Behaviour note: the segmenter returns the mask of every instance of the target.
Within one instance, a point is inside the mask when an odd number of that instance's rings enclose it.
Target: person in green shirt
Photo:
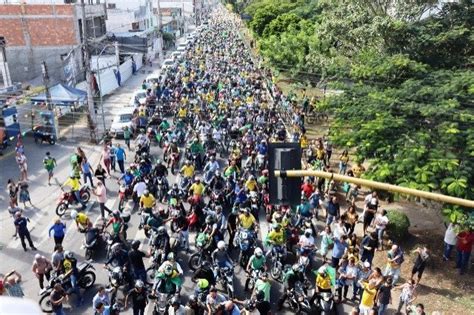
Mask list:
[[[258,292],[263,292],[264,294],[264,301],[270,302],[270,297],[271,285],[270,280],[268,276],[268,273],[264,272],[260,276],[258,280],[256,281],[254,291],[252,296],[256,296]]]
[[[129,126],[125,126],[124,129],[123,134],[124,140],[126,144],[128,149],[130,150],[130,146],[131,132],[129,128],[127,127]]]
[[[201,160],[201,156],[204,152],[204,149],[202,144],[200,143],[198,138],[195,138],[189,147],[189,150],[191,154],[196,154],[196,158],[195,165],[196,169],[200,169],[202,161]]]
[[[160,124],[159,126],[159,130],[163,131],[167,131],[170,127],[170,126],[169,122],[165,119],[163,119],[163,120]]]
[[[54,175],[54,168],[55,168],[57,164],[55,158],[51,157],[50,152],[46,152],[46,155],[44,159],[43,160],[43,164],[48,173],[48,185],[51,185],[50,180],[51,182],[51,179]]]
[[[246,272],[249,274],[245,283],[245,291],[249,290],[248,289],[248,285],[250,281],[250,277],[254,275],[251,273],[255,270],[266,271],[267,269],[266,262],[266,258],[263,254],[263,250],[261,248],[257,247],[254,251],[254,255],[251,256],[246,267]]]

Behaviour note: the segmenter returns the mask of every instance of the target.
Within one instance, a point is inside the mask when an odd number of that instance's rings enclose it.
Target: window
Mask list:
[[[110,9],[116,9],[116,4],[114,3],[107,3],[107,8]]]
[[[132,25],[132,30],[139,30],[139,22],[133,22]]]

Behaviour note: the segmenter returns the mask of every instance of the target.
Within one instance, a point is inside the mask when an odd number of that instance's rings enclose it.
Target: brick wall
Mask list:
[[[78,44],[78,37],[76,34],[76,19],[74,15],[74,5],[7,5],[0,5],[0,36],[6,37],[7,47],[15,47],[26,46],[30,44],[32,48],[36,47],[73,45]]]

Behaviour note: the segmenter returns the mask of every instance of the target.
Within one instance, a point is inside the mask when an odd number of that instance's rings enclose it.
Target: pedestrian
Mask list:
[[[52,269],[52,263],[43,256],[39,254],[36,254],[33,263],[32,267],[32,271],[38,279],[41,291],[44,287],[44,278],[48,281],[50,280],[50,276]]]
[[[7,188],[9,195],[10,200],[9,201],[9,205],[12,210],[16,209],[18,205],[18,193],[19,189],[17,185],[15,184],[14,180],[10,178],[7,183]]]
[[[323,257],[323,261],[326,261],[328,252],[329,252],[330,247],[334,245],[333,235],[331,231],[330,225],[326,225],[323,231],[322,230],[319,234],[321,237],[321,245],[319,250],[319,254]]]
[[[63,269],[64,251],[62,245],[56,245],[53,253],[51,257],[52,266],[55,273],[57,274],[61,274]]]
[[[345,227],[348,232],[348,235],[352,235],[354,232],[356,224],[358,221],[358,213],[357,215],[355,204],[351,204],[347,210],[343,215],[346,218],[344,222],[345,222]]]
[[[91,166],[87,159],[88,158],[83,158],[81,165],[81,172],[82,170],[84,184],[87,184],[87,179],[89,179],[90,183],[92,188],[94,188],[94,185],[92,177],[92,173],[93,171]]]
[[[359,271],[357,266],[355,262],[355,257],[351,257],[345,265],[340,267],[338,271],[339,275],[337,282],[338,286],[337,292],[338,294],[338,299],[340,303],[347,299],[348,290],[350,286],[352,286],[357,277]]]
[[[76,153],[73,155],[75,156],[74,160],[79,166],[82,163],[83,159],[87,158],[86,157],[85,153],[80,146],[76,148]]]
[[[101,163],[99,163],[94,173],[94,176],[100,181],[104,184],[104,188],[106,186],[105,184],[106,174],[107,174],[105,170],[103,168]]]
[[[359,297],[358,296],[361,288],[360,283],[360,281],[369,281],[369,279],[373,272],[371,268],[371,264],[369,262],[365,261],[360,264],[361,266],[358,271],[356,280],[353,283],[353,294],[352,301],[356,301]]]
[[[109,147],[110,151],[110,155],[111,167],[112,171],[116,172],[116,146],[114,144],[110,143]]]
[[[143,260],[143,258],[150,257],[150,255],[149,254],[144,252],[139,249],[140,245],[140,241],[136,240],[134,241],[133,241],[131,245],[132,249],[128,252],[129,260],[134,274],[134,278],[137,280],[146,281],[146,271],[145,266]]]
[[[411,274],[411,277],[412,281],[416,273],[417,275],[416,285],[418,285],[420,281],[428,260],[430,256],[429,253],[428,249],[425,247],[418,247],[415,251],[417,254]]]
[[[25,252],[27,251],[26,243],[25,242],[25,238],[27,239],[30,246],[32,250],[36,250],[36,248],[33,243],[31,239],[30,233],[27,227],[27,223],[30,221],[26,217],[22,216],[21,212],[17,211],[15,214],[15,219],[14,224],[16,228],[17,235],[20,237],[21,243],[23,247]]]
[[[360,314],[367,315],[371,314],[371,312],[374,306],[375,302],[375,298],[377,291],[377,289],[374,283],[361,281],[360,284],[363,290],[361,301],[359,306]]]
[[[51,158],[50,152],[46,152],[46,155],[44,159],[43,160],[43,164],[45,168],[48,173],[48,185],[51,185],[51,182],[50,182],[54,175],[54,169],[57,165],[56,159],[52,157]]]
[[[387,253],[387,265],[384,274],[384,276],[392,276],[394,285],[396,284],[400,276],[401,270],[401,266],[404,261],[404,254],[400,247],[399,246],[394,244],[391,249]]]
[[[20,202],[22,202],[24,206],[25,210],[27,208],[26,203],[27,202],[29,202],[31,207],[34,207],[32,203],[30,198],[30,194],[28,190],[29,185],[28,184],[28,183],[24,181],[20,181],[18,184],[19,188],[19,196]]]
[[[401,289],[402,291],[400,295],[399,302],[397,309],[397,314],[401,314],[401,310],[404,305],[405,307],[405,313],[408,314],[408,309],[412,302],[416,299],[416,295],[415,288],[416,288],[415,281],[410,279],[405,283],[399,286],[395,287],[395,289]]]
[[[386,228],[389,222],[389,220],[387,216],[387,212],[384,208],[378,213],[376,214],[374,222],[378,239],[378,243],[380,251],[381,250],[383,250],[383,235]]]
[[[115,154],[116,160],[120,170],[121,174],[123,174],[125,173],[125,169],[124,165],[126,158],[126,153],[124,149],[119,144],[116,145]]]
[[[91,192],[97,197],[97,201],[99,204],[100,209],[102,218],[105,218],[105,210],[109,214],[113,213],[112,212],[105,204],[107,201],[107,192],[106,188],[102,182],[98,180],[97,187]]]
[[[457,242],[457,234],[455,230],[456,226],[456,224],[452,223],[450,223],[447,228],[445,233],[444,240],[444,244],[443,261],[447,261],[451,259],[451,253]]]
[[[53,313],[56,315],[65,315],[65,313],[63,309],[63,302],[64,300],[68,301],[68,296],[64,289],[63,288],[60,283],[56,283],[51,293],[49,298],[52,308]]]
[[[377,195],[378,194],[374,191],[366,197],[364,203],[365,203],[364,210],[362,215],[363,219],[363,233],[365,236],[368,227],[371,225],[377,211],[379,203]]]
[[[378,240],[376,232],[372,232],[366,235],[365,235],[361,242],[360,247],[360,260],[365,262],[366,261],[370,263],[371,264],[378,246]]]
[[[129,291],[125,298],[125,303],[124,307],[126,308],[128,306],[128,302],[130,298],[132,299],[132,303],[133,315],[144,315],[144,311],[147,304],[148,303],[147,294],[144,283],[142,280],[137,280],[135,283],[135,287]]]
[[[106,144],[104,144],[101,155],[101,163],[104,168],[109,176],[110,176],[111,166],[111,158],[110,147]]]
[[[348,248],[348,245],[346,241],[347,240],[347,236],[343,235],[338,239],[339,238],[334,238],[334,245],[332,253],[332,265],[335,269],[339,266],[339,262],[340,260],[346,252]]]
[[[28,174],[27,172],[28,168],[26,154],[25,156],[24,152],[17,152],[16,157],[16,161],[18,165],[20,172],[20,180],[23,181],[28,181]]]
[[[339,218],[340,214],[340,206],[339,204],[336,196],[332,196],[329,202],[328,203],[326,213],[326,225],[331,225],[331,224],[334,220],[335,219]]]
[[[474,242],[474,231],[471,229],[466,231],[460,232],[457,236],[457,247],[456,245],[457,252],[456,267],[459,271],[460,275],[465,273],[469,263],[469,259],[472,251],[472,247]]]
[[[127,146],[128,150],[131,150],[130,145],[131,136],[131,132],[129,128],[127,127],[129,126],[125,126],[124,129],[123,135],[125,143]]]
[[[59,217],[57,217],[54,223],[50,228],[48,234],[50,238],[51,236],[51,231],[53,231],[53,235],[55,243],[55,247],[58,245],[62,245],[63,239],[64,239],[66,226],[65,223],[63,223]]]
[[[340,156],[339,159],[340,159],[339,168],[339,174],[345,175],[347,170],[347,167],[349,160],[348,150],[344,150]]]
[[[376,298],[377,303],[378,307],[378,315],[384,315],[387,309],[389,304],[392,304],[391,289],[392,291],[392,279],[391,277],[387,277],[384,282],[380,287],[378,290]]]
[[[111,300],[109,295],[113,290],[114,292],[114,287],[112,286],[108,289],[102,286],[100,286],[96,294],[93,298],[92,304],[94,309],[98,309],[97,308],[100,302],[101,303],[105,306],[110,306],[111,304]]]
[[[3,284],[6,291],[9,296],[13,297],[22,298],[24,297],[24,293],[20,285],[22,278],[21,274],[16,271],[17,270],[12,270],[3,277]]]

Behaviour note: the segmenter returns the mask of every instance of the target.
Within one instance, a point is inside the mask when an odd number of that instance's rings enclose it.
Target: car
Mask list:
[[[146,101],[146,90],[142,89],[139,89],[134,92],[130,100],[129,105],[129,106],[136,107],[140,105],[140,104],[144,104]]]
[[[163,73],[166,69],[167,69],[173,66],[175,62],[173,59],[169,58],[170,59],[167,59],[163,61],[161,69]]]
[[[160,73],[162,72],[158,71],[147,76],[145,80],[145,81],[149,87],[154,85],[155,84],[161,84],[164,80],[164,76]]]
[[[178,51],[173,51],[175,52],[171,53],[171,59],[176,60],[176,59],[180,59],[182,57],[183,53],[184,52]]]
[[[133,108],[128,107],[121,110],[117,112],[112,121],[112,124],[110,128],[110,134],[115,137],[122,136],[123,136],[124,128],[128,127],[132,134],[135,128],[133,121],[133,116],[135,109]]]
[[[186,39],[190,41],[194,40],[196,35],[196,32],[195,31],[191,32],[192,33],[186,35]]]

